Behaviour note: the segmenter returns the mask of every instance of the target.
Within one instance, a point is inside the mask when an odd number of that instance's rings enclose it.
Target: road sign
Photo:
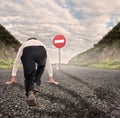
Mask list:
[[[59,49],[59,68],[58,68],[60,71],[61,59],[61,51],[60,51],[62,47],[64,47],[66,43],[66,40],[64,36],[60,34],[56,35],[53,39],[53,45],[57,48]]]
[[[53,45],[57,48],[61,48],[65,46],[66,42],[66,40],[64,36],[60,34],[58,35],[56,35],[53,39]]]

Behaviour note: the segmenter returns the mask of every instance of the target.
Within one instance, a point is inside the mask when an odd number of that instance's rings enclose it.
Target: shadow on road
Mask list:
[[[49,100],[53,103],[55,102],[63,104],[66,106],[65,112],[67,113],[65,114],[69,114],[70,112],[75,113],[78,115],[75,117],[80,118],[84,118],[82,117],[91,118],[110,118],[110,116],[104,112],[100,110],[99,109],[94,107],[84,99],[78,94],[75,92],[60,85],[50,85],[56,88],[53,89],[57,88],[56,87],[65,92],[64,94],[67,93],[69,94],[76,99],[80,101],[77,103],[72,102],[69,100],[65,98],[61,98],[60,96],[58,97],[48,94],[41,93],[40,95],[43,97],[45,98],[43,99],[51,99]]]
[[[83,81],[79,78],[74,76],[69,73],[65,72],[61,70],[60,69],[61,72],[69,77],[74,80],[83,84],[87,86],[88,88],[93,90],[93,86],[92,86],[88,83],[84,81]]]

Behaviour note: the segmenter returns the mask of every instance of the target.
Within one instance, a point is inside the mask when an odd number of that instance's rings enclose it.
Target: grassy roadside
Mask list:
[[[11,69],[13,66],[13,62],[14,60],[10,58],[5,60],[1,59],[0,60],[0,69]]]
[[[120,60],[119,59],[111,60],[108,58],[106,58],[106,59],[98,63],[94,63],[94,64],[88,62],[84,63],[79,63],[81,62],[76,61],[76,63],[71,63],[67,65],[70,65],[78,66],[87,67],[93,67],[97,68],[110,69],[116,69],[120,70]]]
[[[14,60],[11,58],[5,60],[1,59],[0,60],[0,67],[1,71],[3,69],[12,69],[13,68]],[[20,64],[19,68],[22,68],[22,64]]]
[[[114,60],[106,59],[106,60],[96,64],[93,64],[90,66],[100,68],[115,69],[120,69],[120,60]]]

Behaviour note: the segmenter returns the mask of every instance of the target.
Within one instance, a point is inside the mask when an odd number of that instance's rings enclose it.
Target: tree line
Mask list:
[[[0,24],[0,47],[4,46],[2,45],[6,46],[11,47],[11,46],[16,49],[20,46],[20,42],[7,30],[4,26]]]
[[[112,28],[113,29],[109,31],[98,43],[94,45],[95,47],[102,46],[102,47],[109,46],[113,46],[119,48],[120,48],[120,21],[117,25]]]

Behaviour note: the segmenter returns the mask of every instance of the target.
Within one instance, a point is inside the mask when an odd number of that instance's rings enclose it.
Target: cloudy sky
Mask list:
[[[120,18],[120,0],[117,1],[113,0],[0,0],[0,24],[4,25],[21,43],[30,37],[36,37],[44,43],[48,48],[49,55],[51,56],[51,60],[54,64],[54,62],[58,62],[58,49],[54,47],[52,42],[55,35],[60,34],[64,35],[66,38],[67,42],[65,46],[66,47],[61,48],[61,61],[66,64],[69,60],[69,59],[78,54],[90,48],[96,43],[114,26],[119,22]]]

